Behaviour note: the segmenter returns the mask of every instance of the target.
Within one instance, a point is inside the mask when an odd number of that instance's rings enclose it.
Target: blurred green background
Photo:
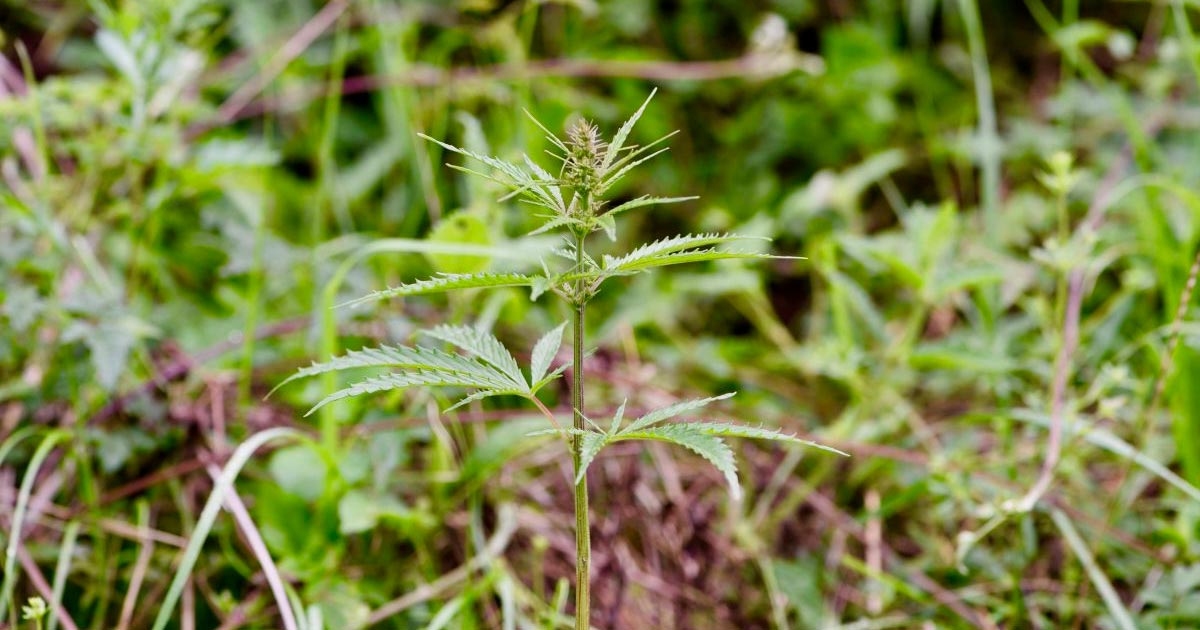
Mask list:
[[[569,628],[566,580],[574,573],[569,458],[559,442],[526,436],[544,423],[502,398],[439,415],[451,400],[417,392],[351,401],[302,417],[334,379],[266,393],[301,364],[366,344],[407,342],[418,326],[451,321],[489,328],[518,349],[567,317],[560,305],[516,289],[331,309],[366,292],[441,272],[534,268],[555,242],[526,234],[540,223],[498,187],[443,166],[461,159],[417,138],[419,132],[485,153],[552,163],[526,109],[555,131],[584,116],[610,133],[658,87],[632,139],[644,143],[677,129],[669,151],[622,181],[615,197],[699,195],[698,200],[627,214],[612,252],[678,232],[731,231],[773,237],[773,252],[807,258],[637,276],[594,301],[587,373],[597,418],[626,400],[640,408],[740,389],[715,415],[795,431],[852,453],[844,460],[768,444],[738,444],[746,496],[735,503],[703,461],[663,448],[613,448],[592,466],[594,625],[601,628],[1187,628],[1200,626],[1200,332],[1191,306],[1200,234],[1200,81],[1194,0],[955,0],[595,1],[173,0],[0,2],[0,475],[5,591],[61,603],[56,628],[149,628],[189,543],[205,535],[170,628],[281,628],[283,600],[297,628]],[[291,426],[317,437],[314,443],[272,442],[251,458],[209,534],[202,510],[219,469],[251,434]],[[547,399],[569,414],[569,398],[561,386]]]

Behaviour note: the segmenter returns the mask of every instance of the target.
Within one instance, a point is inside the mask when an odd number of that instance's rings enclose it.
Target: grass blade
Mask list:
[[[287,437],[303,439],[304,435],[295,429],[280,427],[265,430],[251,436],[236,449],[223,469],[203,509],[161,606],[153,624],[153,630],[164,630],[169,622],[175,607],[181,596],[205,542],[215,522],[227,494],[232,487],[237,476],[256,450],[271,441]]]
[[[28,465],[20,487],[13,515],[5,554],[4,577],[3,584],[0,588],[0,619],[4,618],[6,611],[13,615],[11,627],[16,627],[16,605],[12,600],[17,576],[17,554],[24,522],[25,515],[38,471],[45,460],[58,442],[71,437],[67,431],[55,430],[46,435],[39,444]]]
[[[1052,519],[1083,566],[1089,577],[1104,601],[1117,627],[1121,630],[1137,630],[1137,626],[1125,605],[1103,571],[1099,566],[1084,541],[1067,516],[1059,510],[1054,509],[1050,512]]]
[[[67,579],[70,573],[71,563],[77,540],[80,527],[80,521],[71,521],[67,525],[61,542],[52,585],[52,600],[50,604],[50,613],[47,630],[57,630],[59,622],[59,612]]]

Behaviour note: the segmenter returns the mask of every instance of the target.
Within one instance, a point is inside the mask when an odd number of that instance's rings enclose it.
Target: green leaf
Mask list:
[[[4,314],[8,319],[13,331],[19,334],[28,330],[46,306],[35,288],[9,280],[9,286],[5,289],[3,301],[0,305],[0,314]]]
[[[318,453],[309,444],[298,444],[281,448],[272,454],[268,466],[268,471],[280,488],[289,493],[312,502],[321,495],[325,488],[326,466]]]
[[[619,269],[605,270],[607,275],[624,275],[659,267],[698,262],[735,259],[751,259],[764,260],[768,259],[797,260],[802,258],[747,252],[721,251],[714,249],[705,249],[703,250],[679,252],[652,257],[624,267]]]
[[[624,164],[613,174],[608,176],[600,186],[597,192],[602,193],[606,192],[609,188],[634,168],[647,161],[669,150],[669,147],[665,147],[638,159],[634,160],[630,159],[639,153],[637,152],[632,152],[624,159],[618,162],[618,164]],[[672,133],[655,142],[654,144],[665,140],[675,133]]]
[[[595,218],[595,220],[604,231],[609,240],[615,242],[617,238],[616,228],[616,224],[614,216],[610,214],[606,214]]]
[[[457,402],[444,410],[444,412],[449,412],[475,401],[504,394],[508,392],[489,390],[480,390],[461,399]]]
[[[515,359],[507,349],[494,335],[469,326],[441,325],[430,330],[422,331],[424,335],[447,342],[475,356],[499,370],[513,385],[528,390],[528,385]]]
[[[571,225],[585,225],[582,221],[569,216],[552,216],[547,221],[537,228],[527,234],[530,236],[539,235],[564,226]],[[546,215],[538,215],[546,217]]]
[[[934,301],[940,302],[952,293],[986,285],[1002,283],[1006,278],[1006,274],[990,265],[974,265],[960,267],[935,276],[931,292]]]
[[[1169,382],[1168,399],[1172,412],[1172,427],[1176,442],[1177,458],[1184,476],[1191,485],[1200,485],[1200,391],[1197,387],[1200,383],[1200,353],[1185,342],[1178,348],[1175,359],[1176,366]]]
[[[615,441],[632,439],[664,441],[688,448],[714,465],[726,478],[731,493],[736,500],[741,497],[741,491],[736,469],[736,463],[733,452],[721,438],[698,429],[690,423],[680,423],[648,428],[635,432],[624,431],[610,440]]]
[[[650,94],[640,107],[634,113],[617,131],[609,145],[603,161],[601,171],[606,172],[614,163],[617,156],[624,147],[624,144],[636,123],[640,118],[657,91],[655,87]]]
[[[577,436],[580,441],[580,462],[574,483],[578,484],[584,479],[587,469],[598,454],[611,440],[610,436],[600,432],[594,431],[587,431]]]
[[[299,370],[276,386],[272,392],[297,379],[340,370],[367,368],[398,368],[455,374],[474,377],[480,382],[489,381],[496,387],[507,387],[512,385],[503,373],[490,366],[469,358],[431,348],[383,346],[356,350],[322,363],[314,363],[310,366]]]
[[[310,594],[306,594],[306,600],[311,601],[310,610],[319,610],[318,616],[322,621],[320,626],[297,629],[299,630],[320,630],[329,629],[350,630],[364,630],[368,627],[371,609],[358,592],[357,587],[348,581],[333,581]]]
[[[115,389],[121,376],[125,373],[130,355],[139,340],[152,333],[153,329],[139,319],[124,315],[117,315],[112,317],[107,317],[95,324],[80,320],[72,322],[63,332],[63,339],[69,341],[82,341],[88,348],[91,362],[95,372],[97,382],[108,391]]]
[[[566,322],[564,322],[545,335],[535,344],[531,356],[531,367],[530,382],[535,385],[541,381],[546,374],[561,345]]]
[[[624,432],[636,431],[681,414],[704,407],[713,402],[730,398],[737,392],[730,392],[718,396],[700,399],[692,399],[678,402],[671,405],[653,410],[643,415],[629,425]]]
[[[449,151],[463,155],[485,164],[511,178],[513,184],[520,185],[531,181],[530,176],[522,170],[519,166],[497,158],[477,153],[473,151],[446,143],[421,133],[416,134],[423,139],[434,143]]]
[[[557,203],[556,209],[565,209],[565,205],[562,196],[561,189],[557,184],[558,180],[534,161],[527,155],[523,155],[526,164],[536,178],[546,184],[549,192],[553,195],[554,199]]]
[[[375,528],[382,517],[388,516],[403,518],[408,510],[403,504],[391,496],[365,492],[360,490],[350,490],[338,501],[339,532],[344,535],[350,535],[365,532]]]
[[[542,294],[551,289],[552,285],[551,280],[544,276],[539,276],[534,278],[534,282],[531,285],[530,301],[536,301]]]
[[[95,36],[95,42],[98,48],[135,89],[142,89],[145,84],[145,78],[135,52],[121,35],[111,30],[105,29],[100,29]]]
[[[770,240],[765,238],[733,234],[709,233],[707,234],[690,234],[664,238],[641,246],[621,257],[604,256],[602,268],[606,271],[619,272],[637,270],[644,263],[665,255],[709,246],[724,244],[740,240],[751,239]]]
[[[488,246],[492,242],[486,224],[475,214],[460,211],[440,221],[428,237],[429,241],[439,243],[462,244]],[[426,255],[432,265],[437,271],[456,274],[478,273],[486,269],[489,263],[489,257],[440,253],[431,253]]]
[[[614,414],[609,431],[610,434],[615,434],[619,431],[623,418],[627,402],[625,398],[619,406]]]
[[[554,208],[555,197],[549,190],[550,186],[537,180],[519,166],[494,157],[484,155],[445,143],[423,134],[417,134],[421,138],[433,142],[450,151],[466,156],[483,163],[502,173],[507,179],[492,177],[482,173],[478,173],[461,167],[456,168],[490,179],[515,190],[513,194],[528,194]]]
[[[353,306],[372,301],[396,297],[440,293],[453,290],[471,288],[486,288],[532,286],[535,281],[534,277],[513,273],[477,273],[475,274],[448,274],[374,292],[368,295],[339,305],[340,306]]]
[[[531,383],[530,389],[530,393],[535,393],[548,383],[560,377],[570,365],[569,361],[564,363],[555,368],[548,373],[541,379],[535,382]]]
[[[523,111],[530,120],[542,131],[546,134],[545,138],[557,147],[565,152],[567,148],[563,141],[560,139],[548,129],[534,116],[527,109],[523,109]]]
[[[331,394],[320,401],[306,413],[306,417],[331,402],[359,395],[399,389],[417,385],[430,386],[475,388],[492,391],[492,395],[513,394],[522,396],[525,392],[523,388],[515,388],[497,389],[491,380],[481,380],[470,375],[420,371],[414,372],[386,374],[364,380]]]
[[[849,454],[837,449],[811,441],[799,438],[792,434],[787,434],[775,429],[727,423],[684,423],[692,430],[706,434],[722,437],[730,437],[769,440],[799,444],[843,456],[849,456]]]
[[[659,197],[644,195],[621,204],[608,211],[605,216],[613,216],[626,211],[650,205],[678,203],[698,199],[698,196],[676,197]]]
[[[710,402],[731,396],[727,394],[719,397],[686,401],[650,412],[624,430],[606,437],[600,448],[609,443],[625,440],[656,440],[669,442],[686,447],[708,460],[724,474],[735,499],[741,496],[733,454],[722,438],[728,437],[762,439],[800,444],[845,456],[845,452],[771,429],[723,423],[680,423],[655,426],[650,425],[688,410],[701,407]]]

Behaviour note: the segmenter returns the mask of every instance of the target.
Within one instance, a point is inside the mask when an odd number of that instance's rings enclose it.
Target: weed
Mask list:
[[[365,368],[389,368],[388,372],[362,380],[326,396],[309,413],[343,398],[416,386],[464,388],[473,391],[449,409],[492,396],[520,396],[540,409],[553,428],[547,429],[569,442],[574,474],[576,558],[576,629],[590,628],[590,575],[591,553],[587,470],[604,447],[621,441],[646,440],[671,443],[693,451],[722,472],[735,499],[740,496],[734,453],[722,438],[737,437],[785,441],[845,453],[766,428],[707,422],[665,423],[734,394],[691,400],[652,410],[624,425],[624,403],[604,427],[586,416],[584,366],[587,304],[608,280],[680,264],[733,259],[770,259],[778,256],[729,248],[752,237],[728,233],[686,234],[644,244],[621,256],[606,255],[598,259],[588,252],[588,237],[601,232],[616,241],[616,218],[624,212],[653,205],[685,202],[695,197],[641,197],[610,207],[606,194],[626,173],[668,149],[661,145],[671,134],[643,146],[628,144],[630,133],[653,96],[653,92],[610,140],[603,140],[597,127],[582,118],[571,125],[562,140],[529,114],[558,153],[550,152],[562,165],[555,176],[528,157],[519,165],[421,136],[487,167],[485,173],[460,166],[451,167],[496,182],[512,191],[507,195],[536,208],[536,216],[544,221],[532,234],[556,231],[564,237],[557,255],[568,262],[558,265],[542,260],[543,274],[492,273],[448,274],[387,289],[350,303],[475,288],[528,287],[534,300],[549,292],[559,297],[572,311],[572,425],[564,428],[538,397],[538,392],[561,375],[569,365],[552,365],[563,339],[566,322],[548,332],[533,346],[528,376],[496,337],[475,327],[442,325],[424,332],[425,337],[451,345],[466,356],[421,346],[365,348],[303,369],[287,380],[343,370]]]

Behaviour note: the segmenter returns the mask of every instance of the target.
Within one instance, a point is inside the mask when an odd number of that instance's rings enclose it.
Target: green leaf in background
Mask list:
[[[1200,486],[1200,352],[1186,343],[1181,343],[1176,354],[1170,393],[1170,404],[1172,412],[1172,425],[1176,441],[1177,457],[1182,467],[1184,478],[1195,486]]]
[[[67,341],[81,341],[89,348],[91,362],[95,371],[97,382],[105,389],[111,391],[116,388],[119,379],[126,370],[129,355],[139,340],[155,333],[154,329],[138,319],[118,314],[107,314],[102,320],[95,324],[81,320],[74,321],[63,333],[63,339]]]
[[[807,627],[824,627],[835,616],[826,606],[821,595],[821,577],[823,570],[822,563],[817,559],[807,555],[793,560],[777,559],[770,563],[770,570],[774,571],[776,580],[787,599],[789,606],[793,608]]]
[[[392,517],[402,519],[408,517],[408,508],[392,496],[358,490],[350,490],[338,501],[339,530],[342,534],[349,535],[365,532],[375,528],[383,517]]]
[[[428,237],[430,241],[442,243],[490,246],[492,242],[487,225],[475,214],[465,211],[458,211],[444,218],[436,225]],[[442,273],[461,274],[477,273],[486,269],[490,262],[489,257],[451,254],[431,253],[426,255],[435,270]]]
[[[370,613],[370,607],[363,599],[361,594],[350,583],[339,581],[315,595],[315,602],[320,608],[325,627],[330,630],[336,629],[343,630],[361,630],[367,626]]]
[[[325,487],[326,469],[325,463],[311,445],[303,443],[282,448],[274,452],[269,460],[268,469],[271,476],[280,487],[285,491],[309,501],[317,499],[323,492]]]
[[[29,286],[19,283],[13,283],[4,289],[3,301],[0,305],[0,312],[7,317],[14,332],[23,333],[32,325],[44,308],[44,304],[36,290]]]

